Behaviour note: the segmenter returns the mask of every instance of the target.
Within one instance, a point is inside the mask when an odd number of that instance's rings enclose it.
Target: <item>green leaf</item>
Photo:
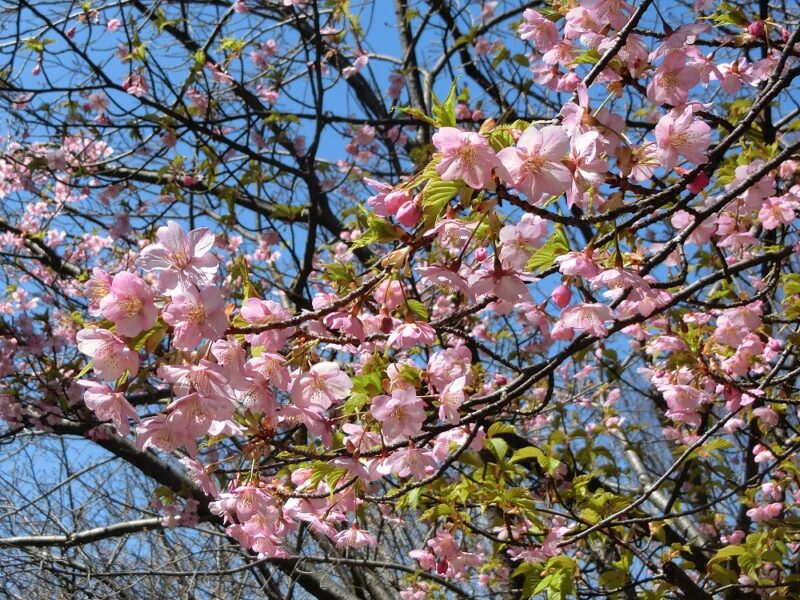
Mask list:
[[[510,52],[505,46],[501,46],[496,52],[493,58],[492,63],[492,67],[496,69],[511,56]]]
[[[538,463],[545,456],[542,450],[538,448],[530,446],[515,451],[509,462],[512,464],[527,460],[536,459]]]
[[[548,239],[532,256],[528,261],[526,265],[526,271],[531,272],[548,268],[554,264],[555,258],[564,254],[570,251],[569,243],[562,225],[556,224],[553,234]]]
[[[784,293],[787,295],[800,294],[800,274],[793,274],[783,274],[782,276],[784,289]]]
[[[406,303],[410,311],[421,320],[427,320],[429,315],[428,311],[423,303],[415,299],[408,299]]]
[[[727,546],[721,549],[709,560],[708,564],[711,565],[717,562],[722,562],[730,558],[742,555],[746,552],[746,547],[739,545],[734,545],[732,546]]]
[[[417,488],[413,489],[399,498],[396,504],[397,511],[408,510],[416,510],[424,489],[422,486]]]
[[[436,220],[449,201],[457,195],[461,186],[457,181],[443,181],[434,168],[438,161],[428,165],[423,174],[429,180],[422,192],[422,201],[423,215],[425,226],[429,228],[433,226]]]
[[[487,139],[490,145],[496,152],[508,147],[513,146],[515,141],[514,138],[508,128],[502,127],[491,132],[487,135]]]
[[[579,54],[569,65],[571,66],[583,64],[596,64],[601,60],[601,56],[598,50],[594,49],[588,49]]]
[[[502,461],[507,454],[509,449],[508,443],[500,437],[496,438],[489,438],[485,440],[484,445],[499,461]]]
[[[336,467],[324,462],[316,462],[312,467],[310,482],[311,487],[314,488],[324,479],[331,491],[335,488],[338,483],[346,474],[347,470],[340,467]]]
[[[369,246],[374,243],[383,243],[399,239],[401,238],[404,232],[398,227],[386,220],[371,214],[367,218],[367,227],[365,232],[351,245],[351,249],[356,249]]]
[[[706,17],[715,23],[715,25],[733,25],[739,27],[743,27],[749,23],[748,19],[741,9],[728,3],[722,3],[717,8],[717,12],[709,17]]]
[[[416,108],[410,107],[397,107],[401,112],[410,116],[413,118],[426,123],[433,126],[437,126],[436,121],[422,111]]]
[[[611,589],[623,587],[627,580],[627,576],[625,572],[614,570],[606,571],[600,574],[599,579],[601,584],[605,587]]]
[[[92,368],[94,362],[90,360],[87,364],[74,378],[76,380],[81,378],[87,374]]]
[[[363,372],[357,376],[352,378],[353,388],[350,396],[343,406],[343,415],[350,415],[358,413],[372,397],[379,395],[383,393],[382,378],[382,370],[378,368]]]
[[[517,434],[516,429],[512,425],[505,423],[500,422],[492,423],[487,431],[487,437],[493,437],[502,434]]]
[[[432,111],[436,126],[441,127],[456,127],[455,104],[456,106],[457,87],[458,77],[452,84],[448,94],[443,103],[439,101],[435,94],[432,94],[433,106]]]
[[[199,49],[193,54],[193,58],[196,68],[200,68],[204,66],[206,62],[206,56],[204,52],[200,49]]]

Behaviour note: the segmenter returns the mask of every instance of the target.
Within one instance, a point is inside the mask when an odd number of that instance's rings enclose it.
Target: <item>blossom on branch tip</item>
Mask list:
[[[100,301],[99,308],[103,315],[115,324],[117,333],[129,337],[133,337],[149,329],[155,324],[158,315],[150,288],[143,279],[130,272],[120,272],[114,276],[108,292]]]
[[[139,422],[139,416],[134,408],[121,392],[117,392],[107,385],[88,380],[80,380],[76,383],[85,388],[83,399],[87,407],[94,412],[98,419],[102,421],[112,421],[118,433],[123,436],[127,436],[130,431],[129,418],[135,422]]]
[[[215,242],[215,235],[206,227],[195,229],[186,234],[179,224],[170,220],[167,225],[159,228],[156,234],[157,243],[146,246],[141,252],[137,261],[139,266],[146,271],[155,271],[158,275],[158,287],[162,292],[171,295],[185,291],[193,285],[202,287],[208,284],[218,269],[218,259],[210,252]]]
[[[307,371],[299,375],[294,381],[291,391],[291,400],[298,406],[309,408],[313,405],[324,410],[348,397],[353,387],[350,377],[342,371],[336,362],[321,362],[314,365]]]
[[[614,320],[614,316],[611,310],[607,305],[599,303],[586,303],[567,308],[561,311],[559,322],[563,327],[567,327],[579,331],[585,331],[595,336],[602,338],[608,335],[608,330],[605,323]]]
[[[199,291],[192,287],[181,293],[176,294],[164,309],[162,314],[164,321],[175,328],[173,343],[175,347],[184,350],[194,350],[203,338],[213,341],[220,339],[225,333],[228,323],[228,318],[224,311],[224,302],[220,288],[208,287]]]
[[[93,359],[92,366],[94,370],[102,379],[115,380],[122,376],[127,371],[132,377],[137,375],[139,368],[139,357],[137,353],[130,349],[124,341],[108,330],[95,328],[88,328],[80,330],[77,335],[78,349]]]
[[[421,432],[422,425],[426,417],[423,400],[417,397],[414,388],[408,389],[397,389],[393,391],[391,396],[381,395],[375,397],[372,401],[370,412],[375,419],[381,423],[381,430],[389,443],[407,437],[411,437]]]
[[[492,172],[499,164],[497,156],[484,136],[473,132],[462,131],[453,127],[443,127],[432,136],[433,144],[442,155],[435,168],[438,173],[445,182],[460,179],[470,187],[476,189],[480,189],[492,186]]]
[[[700,119],[695,118],[692,107],[687,107],[681,110],[674,109],[661,118],[656,125],[655,132],[657,147],[657,154],[662,167],[666,169],[671,169],[678,165],[678,156],[681,155],[695,165],[705,164],[708,160],[705,153],[711,143],[711,127]]]
[[[572,183],[572,174],[562,161],[569,150],[569,138],[566,131],[559,125],[549,125],[539,130],[534,125],[526,129],[517,141],[515,146],[502,149],[497,155],[504,168],[499,174],[510,185],[526,195],[532,204],[538,203],[544,194],[557,196],[567,191]]]

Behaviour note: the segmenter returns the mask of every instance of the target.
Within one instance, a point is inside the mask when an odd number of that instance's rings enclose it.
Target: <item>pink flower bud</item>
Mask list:
[[[408,202],[410,197],[407,191],[401,190],[398,190],[387,193],[384,199],[384,204],[389,213],[393,215],[397,214],[397,213],[404,204]]]
[[[709,179],[708,175],[701,171],[689,184],[687,188],[691,193],[696,194],[700,193],[709,183]]]
[[[475,259],[480,262],[484,261],[487,257],[487,252],[486,248],[482,247],[479,248],[475,250]]]
[[[571,297],[571,291],[569,287],[562,284],[555,288],[551,294],[551,298],[556,306],[563,309],[569,304]]]
[[[422,213],[419,204],[413,200],[409,200],[402,205],[398,210],[396,216],[397,220],[404,226],[409,228],[413,227],[418,223]]]
[[[749,24],[747,29],[748,33],[753,36],[758,37],[763,36],[765,32],[765,29],[763,21],[756,21]]]

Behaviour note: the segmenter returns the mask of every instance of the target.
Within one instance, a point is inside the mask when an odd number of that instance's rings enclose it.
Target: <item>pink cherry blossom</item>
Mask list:
[[[235,409],[234,405],[231,399],[208,396],[202,396],[197,393],[191,393],[173,401],[167,407],[170,412],[170,423],[176,428],[186,432],[195,437],[199,437],[208,433],[213,421],[223,421],[231,417]]]
[[[568,168],[563,164],[562,160],[569,150],[569,139],[565,130],[559,125],[550,125],[541,129],[531,126],[521,135],[515,147],[503,148],[497,156],[507,172],[503,174],[512,186],[526,195],[531,203],[538,203],[544,194],[557,196],[565,192],[572,183],[572,176]]]
[[[497,157],[485,138],[477,133],[464,131],[451,127],[443,127],[432,136],[433,144],[442,155],[435,169],[444,181],[461,179],[470,187],[478,189],[492,186],[492,170],[499,165]]]
[[[406,190],[401,189],[399,190],[392,190],[387,193],[384,200],[384,204],[387,212],[386,216],[396,215],[402,206],[403,206],[412,198],[410,193]]]
[[[426,417],[423,400],[418,398],[414,389],[397,389],[393,391],[391,397],[384,395],[379,395],[372,400],[370,411],[373,417],[381,423],[381,431],[389,443],[407,437],[411,437],[421,432],[422,425]]]
[[[92,366],[96,374],[103,379],[110,380],[115,380],[121,377],[126,371],[132,376],[136,376],[139,369],[139,356],[121,339],[108,330],[95,328],[81,329],[77,334],[78,349],[93,359]]]
[[[194,350],[203,338],[213,341],[222,337],[228,325],[228,318],[224,311],[224,301],[220,289],[215,287],[207,287],[198,292],[196,288],[191,287],[182,293],[176,294],[164,309],[162,315],[165,322],[174,327],[174,336],[173,343],[177,349]]]
[[[291,313],[278,303],[273,300],[263,300],[251,297],[244,301],[240,313],[243,319],[248,323],[255,326],[262,326],[281,321],[291,318]],[[248,334],[248,341],[255,346],[264,346],[267,351],[271,352],[280,351],[294,332],[295,328],[289,327],[287,328],[276,328],[268,329],[257,334]]]
[[[153,295],[148,285],[138,276],[129,272],[121,272],[114,275],[108,294],[104,296],[100,302],[99,307],[103,315],[115,324],[117,333],[129,337],[133,337],[150,328],[155,324],[158,315],[153,300]]]
[[[472,354],[467,346],[459,346],[454,348],[447,348],[443,351],[432,354],[428,361],[428,375],[432,384],[441,391],[451,382],[463,375],[467,384],[471,382],[470,370],[472,358]]]
[[[200,487],[206,495],[216,499],[220,494],[219,490],[215,482],[209,475],[205,468],[200,462],[188,457],[182,457],[179,462],[186,468],[188,473],[192,478]]]
[[[431,452],[414,447],[412,443],[405,447],[395,451],[388,457],[382,461],[377,470],[382,474],[387,475],[391,473],[395,474],[399,477],[404,478],[411,476],[415,480],[420,480],[434,472],[436,467],[436,462]]]
[[[342,69],[342,75],[345,79],[349,79],[359,73],[369,62],[369,58],[367,54],[359,53],[354,59],[352,65],[346,67]]]
[[[459,409],[465,400],[466,396],[464,390],[466,383],[466,376],[461,376],[456,379],[445,386],[440,395],[439,399],[440,403],[439,412],[439,418],[444,421],[457,425],[460,421]]]
[[[427,267],[419,267],[417,271],[420,276],[420,280],[426,285],[439,286],[445,289],[453,291],[459,291],[471,297],[471,292],[467,283],[462,276],[455,272],[450,268],[436,265],[432,265]]]
[[[125,91],[136,97],[141,97],[149,93],[149,86],[144,76],[134,72],[133,74],[126,76],[123,80],[122,86]]]
[[[90,303],[89,308],[89,314],[93,316],[97,316],[101,314],[100,304],[103,299],[111,290],[112,277],[102,269],[95,267],[92,272],[92,277],[83,285],[84,294]]]
[[[409,323],[404,323],[394,329],[387,340],[387,345],[391,347],[406,348],[420,344],[429,345],[435,343],[436,339],[436,332],[431,326],[423,322],[413,322]]]
[[[483,267],[472,274],[469,279],[469,283],[472,293],[477,296],[486,295],[495,295],[500,300],[512,303],[530,301],[531,297],[525,281],[515,272],[511,270],[499,269],[491,266],[487,268]]]
[[[377,540],[373,535],[366,531],[358,528],[357,524],[354,523],[353,526],[336,534],[334,538],[335,546],[339,548],[349,547],[358,548],[377,545]]]
[[[679,422],[686,423],[696,426],[700,426],[701,418],[698,411],[701,405],[709,399],[705,393],[690,385],[676,384],[659,384],[657,386],[667,404],[668,408],[666,416]]]
[[[614,316],[611,310],[607,305],[599,303],[586,303],[567,308],[561,311],[559,322],[565,327],[581,331],[585,331],[601,338],[606,336],[608,332],[605,322],[614,321]]]
[[[631,5],[623,0],[582,0],[580,3],[581,8],[586,9],[594,22],[604,25],[609,24],[616,29],[620,29],[627,23],[628,15],[633,9]]]
[[[223,517],[226,522],[231,522],[234,518],[240,522],[246,522],[252,517],[258,514],[270,515],[274,512],[275,500],[265,489],[249,484],[236,486],[232,491],[221,493],[216,501],[209,503],[209,509],[211,513]]]
[[[538,11],[529,8],[524,11],[523,15],[524,21],[518,28],[518,32],[521,39],[527,41],[532,41],[540,53],[544,53],[551,49],[560,38],[557,26],[554,22],[542,16]]]
[[[586,252],[569,252],[555,258],[555,262],[559,265],[559,270],[563,275],[570,276],[580,276],[584,278],[591,279],[600,273],[600,268],[591,255],[587,256]]]
[[[237,402],[245,409],[254,413],[263,412],[266,418],[272,421],[276,421],[278,405],[275,399],[275,396],[268,382],[262,379],[244,379],[242,383],[235,388],[234,395]]]
[[[405,227],[412,228],[416,226],[422,216],[422,209],[420,201],[417,198],[412,200],[408,200],[399,207],[396,214],[396,218],[399,223]]]
[[[771,230],[778,228],[781,224],[790,225],[795,218],[795,212],[799,206],[797,202],[784,196],[779,197],[772,197],[764,200],[761,208],[758,214],[758,218],[761,222],[764,229]]]
[[[502,244],[500,251],[500,258],[504,267],[515,270],[523,270],[533,253],[544,241],[548,228],[547,221],[537,216],[526,212],[516,224],[504,226],[499,233],[499,239]]]
[[[781,513],[783,509],[783,504],[779,502],[776,502],[765,505],[759,505],[746,511],[747,516],[751,518],[754,523],[759,523],[777,518]]]
[[[172,384],[173,392],[178,396],[183,396],[197,391],[202,397],[215,398],[230,398],[231,392],[227,377],[220,366],[206,359],[201,359],[198,364],[187,363],[172,365],[163,365],[159,367],[158,374],[163,380]]]
[[[228,380],[231,386],[239,390],[245,378],[245,368],[246,354],[241,344],[230,336],[228,339],[218,340],[211,345],[211,353],[216,359],[221,371]]]
[[[590,131],[573,137],[569,157],[570,165],[573,170],[572,187],[566,192],[569,205],[577,204],[581,207],[585,204],[582,200],[584,191],[590,187],[599,188],[605,181],[605,174],[608,170],[608,162],[600,156],[599,142],[601,141],[599,131]]]
[[[116,392],[107,385],[88,380],[79,380],[77,383],[85,388],[84,395],[84,401],[87,407],[94,412],[98,419],[102,421],[112,421],[117,431],[121,435],[126,436],[130,433],[129,418],[136,422],[140,421],[136,411],[121,392]]]
[[[169,452],[173,451],[183,446],[191,456],[195,456],[197,452],[197,444],[194,438],[185,429],[177,427],[166,414],[159,414],[153,417],[141,421],[137,428],[136,436],[136,444],[138,449],[143,451],[153,447]]]
[[[367,199],[367,204],[374,211],[376,215],[383,217],[387,217],[392,214],[386,206],[386,198],[388,194],[392,193],[394,189],[392,185],[384,183],[366,177],[362,180],[376,193]]]
[[[157,242],[146,247],[141,251],[138,261],[139,266],[146,271],[154,271],[158,273],[158,286],[160,290],[170,295],[183,292],[192,285],[202,286],[207,285],[217,271],[218,259],[210,253],[215,241],[215,235],[206,227],[193,230],[187,235],[179,225],[173,221],[169,221],[167,226],[159,228],[156,234]]]
[[[750,184],[745,192],[739,197],[744,203],[744,208],[748,211],[758,209],[765,199],[775,194],[776,188],[776,182],[775,177],[771,172],[767,172],[760,177],[754,184]],[[757,159],[748,164],[737,166],[734,172],[734,180],[725,186],[727,192],[737,187],[742,183],[754,177],[756,173],[762,170],[765,162],[761,159]]]
[[[262,378],[281,390],[288,391],[290,387],[290,378],[289,371],[286,365],[286,358],[278,353],[264,352],[257,356],[247,361],[245,366],[249,376],[258,377]]]
[[[314,365],[307,371],[298,376],[292,385],[291,398],[296,405],[306,407],[313,405],[326,409],[348,397],[353,386],[352,382],[349,376],[341,370],[339,364],[332,362],[321,362]]]
[[[752,452],[754,456],[754,461],[759,464],[764,462],[768,462],[774,460],[776,458],[773,452],[767,447],[759,443],[754,446]]]
[[[705,153],[711,143],[711,127],[703,121],[694,117],[691,106],[680,110],[674,109],[661,118],[654,129],[658,148],[657,153],[662,167],[669,170],[678,164],[678,156],[682,155],[690,162],[694,164],[704,164],[708,160]]]
[[[647,96],[654,104],[668,104],[675,107],[687,103],[689,90],[700,82],[700,73],[694,65],[687,63],[687,57],[685,53],[677,50],[669,53],[663,63],[657,68],[654,76],[647,89]]]

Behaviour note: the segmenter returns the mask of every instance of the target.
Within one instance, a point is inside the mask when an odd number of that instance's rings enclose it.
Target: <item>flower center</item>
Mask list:
[[[177,250],[179,251],[174,252],[172,256],[173,263],[181,270],[187,267],[191,261],[191,259],[186,251],[182,250]]]
[[[673,89],[677,87],[677,79],[676,75],[674,71],[667,71],[662,74],[661,81],[662,87],[669,89]]]
[[[187,314],[187,321],[194,325],[199,325],[203,323],[206,319],[207,315],[204,307],[200,305],[193,305],[188,309]]]
[[[143,303],[142,300],[136,297],[129,297],[118,300],[118,305],[122,313],[127,317],[132,317],[138,315],[141,311],[143,307]]]
[[[546,158],[541,155],[537,154],[532,154],[525,160],[525,164],[529,172],[534,174],[538,173],[547,162],[548,162]]]
[[[679,133],[672,136],[669,143],[672,147],[680,147],[684,145],[688,142],[688,138],[689,136],[685,133]]]
[[[460,147],[458,151],[458,155],[461,162],[467,167],[472,167],[477,163],[476,149],[470,144],[466,143]]]

